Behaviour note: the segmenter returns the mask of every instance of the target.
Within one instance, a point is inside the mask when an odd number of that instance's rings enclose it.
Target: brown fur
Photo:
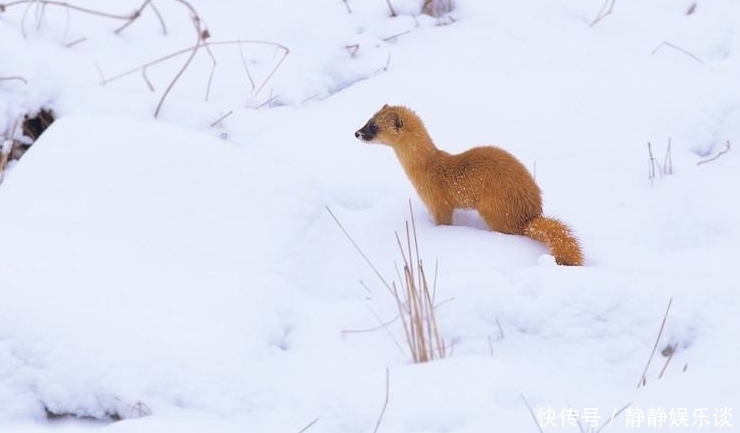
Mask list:
[[[407,107],[385,105],[360,129],[355,133],[356,137],[367,142],[383,143],[393,148],[408,177],[438,224],[452,225],[453,210],[461,208],[476,209],[491,229],[503,233],[527,236],[547,245],[558,264],[579,266],[583,264],[583,256],[578,242],[567,225],[555,219],[542,216],[542,206],[541,193],[535,181],[523,164],[505,150],[491,146],[476,147],[455,155],[440,150],[434,144],[420,118]]]

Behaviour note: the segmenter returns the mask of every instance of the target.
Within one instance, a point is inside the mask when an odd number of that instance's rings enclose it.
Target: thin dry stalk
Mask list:
[[[28,84],[28,82],[24,77],[18,76],[7,76],[5,77],[0,77],[0,81],[20,81],[25,84]]]
[[[660,164],[654,156],[652,150],[652,146],[650,142],[648,142],[649,161],[648,162],[648,177],[651,183],[651,187],[654,186],[654,181],[658,175],[662,176],[662,172],[660,168]]]
[[[666,46],[674,49],[685,54],[698,62],[703,64],[705,62],[697,56],[690,52],[676,45],[666,41],[664,41],[656,47],[650,54],[654,55],[661,49]]]
[[[607,426],[611,426],[615,418],[617,417],[629,407],[630,407],[632,403],[627,404],[617,411],[615,411],[609,419],[604,421],[604,423],[593,433],[600,433],[602,429],[606,427]]]
[[[697,165],[701,165],[715,160],[717,159],[731,150],[731,148],[730,141],[728,140],[724,149],[714,156],[704,160],[700,161],[697,162]]]
[[[544,433],[542,428],[539,423],[533,409],[529,403],[526,399],[523,394],[520,394],[520,395],[532,418],[540,433]]]
[[[348,13],[351,14],[353,13],[351,8],[348,2],[348,0],[343,0],[343,2],[345,5]]]
[[[663,168],[663,174],[668,175],[672,175],[673,173],[672,162],[671,143],[671,139],[669,136],[666,152],[664,159]]]
[[[428,282],[424,268],[423,262],[419,256],[417,235],[413,212],[411,208],[411,227],[406,223],[405,249],[398,232],[396,235],[397,242],[403,261],[403,275],[400,279],[403,283],[402,296],[397,289],[393,291],[407,338],[407,342],[412,352],[412,357],[415,363],[421,363],[446,357],[446,347],[440,335],[436,320],[434,300]]]
[[[658,334],[649,358],[639,381],[636,388],[640,389],[639,388],[646,385],[646,376],[651,362],[654,356],[666,322],[672,303],[672,298],[670,298],[668,305],[660,326]]]
[[[662,378],[668,366],[676,351],[677,347],[677,343],[675,344],[669,348],[669,352],[666,360],[665,363],[658,376],[658,380]]]
[[[418,242],[413,211],[409,203],[411,214],[411,224],[406,221],[406,236],[403,240],[399,234],[395,233],[397,243],[402,259],[402,270],[396,264],[396,270],[399,283],[388,283],[358,245],[344,228],[330,209],[325,207],[339,227],[390,293],[395,301],[404,332],[405,338],[414,363],[421,363],[443,358],[448,356],[446,345],[441,336],[436,320],[434,298],[424,270],[423,263],[419,256]]]
[[[232,110],[221,116],[209,125],[210,127],[214,127],[221,122],[226,118],[232,114],[233,114],[233,110]]]
[[[374,429],[372,433],[377,433],[381,424],[383,418],[388,405],[389,399],[389,370],[390,369],[386,368],[385,394],[385,397],[383,405]]]
[[[386,0],[386,2],[388,6],[390,11],[391,17],[396,17],[397,15],[397,14],[390,0]]]
[[[612,13],[616,2],[616,0],[605,0],[599,13],[595,19],[594,19],[590,25],[592,27]]]
[[[318,422],[321,419],[317,417],[312,421],[296,433],[303,433],[305,432]]]

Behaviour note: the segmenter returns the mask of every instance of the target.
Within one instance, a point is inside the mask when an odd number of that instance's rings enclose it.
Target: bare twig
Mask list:
[[[592,27],[594,26],[603,19],[612,13],[616,2],[616,0],[605,0],[604,4],[603,4],[601,9],[597,16],[590,25]]]
[[[303,433],[305,432],[318,422],[321,419],[317,417],[312,421],[296,433]]]
[[[190,10],[192,20],[197,36],[196,43],[192,48],[190,54],[180,70],[176,73],[174,77],[163,93],[158,103],[154,113],[154,118],[158,117],[164,102],[170,92],[192,61],[205,40],[210,36],[208,30],[203,27],[201,18],[191,4],[184,0],[175,0],[183,5]]]
[[[351,14],[353,13],[348,1],[349,0],[343,0],[343,2],[345,5],[348,13]]]
[[[543,430],[538,421],[533,409],[523,394],[520,394],[521,398],[522,399],[530,414],[540,433],[543,433]]]
[[[24,77],[20,76],[8,76],[4,77],[0,77],[0,81],[20,81],[24,83],[24,84],[28,84],[28,82]]]
[[[389,401],[389,370],[390,369],[386,368],[385,394],[384,402],[373,432],[373,433],[377,433],[381,424],[383,418]]]
[[[650,53],[654,55],[661,49],[666,46],[672,48],[681,52],[687,55],[703,65],[704,61],[692,53],[676,45],[666,41],[663,41]]]
[[[225,114],[221,116],[210,124],[209,126],[212,127],[216,126],[218,124],[224,120],[226,118],[232,114],[233,114],[233,111],[230,111]]]
[[[140,17],[143,10],[145,8],[150,4],[152,0],[145,0],[140,7],[135,10],[128,18],[126,23],[114,30],[114,34],[119,34],[129,26],[136,20]],[[160,20],[162,24],[163,22]]]
[[[397,15],[397,14],[390,0],[386,0],[386,2],[389,8],[391,15],[391,17],[396,17]]]
[[[32,5],[55,6],[67,8],[71,10],[112,19],[129,20],[133,17],[131,14],[126,15],[110,13],[100,11],[78,6],[64,1],[44,0],[16,0],[0,5],[0,12],[4,12],[11,7],[23,4]]]
[[[641,377],[636,387],[639,388],[646,385],[646,377],[649,366],[652,360],[655,353],[661,337],[672,303],[672,298],[670,298],[666,311],[662,320],[658,334],[651,353]]]
[[[715,160],[731,150],[731,148],[730,141],[728,140],[724,149],[716,154],[716,155],[707,159],[700,161],[697,162],[697,165],[701,165]]]
[[[399,37],[410,33],[410,30],[408,30],[395,34],[391,35],[382,39],[383,41],[388,42],[392,40],[397,40],[398,38]]]
[[[345,236],[351,243],[371,269],[376,275],[386,288],[391,292],[393,292],[390,283],[389,285],[382,275],[370,260],[364,252],[354,240],[328,206],[325,206],[325,208],[328,212]]]
[[[205,99],[207,102],[209,99],[212,81],[214,76],[217,64],[215,57],[212,52],[208,46],[204,46],[204,48],[208,54],[212,62],[212,65],[207,84]]]

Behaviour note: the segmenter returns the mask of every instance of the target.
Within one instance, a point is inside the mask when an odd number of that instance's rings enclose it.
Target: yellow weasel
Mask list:
[[[561,265],[579,266],[583,264],[583,256],[579,243],[568,226],[556,219],[542,216],[541,192],[534,179],[522,163],[505,150],[491,146],[476,147],[454,155],[439,149],[435,146],[420,118],[411,110],[405,107],[384,105],[355,135],[361,141],[386,144],[393,148],[407,175],[437,224],[451,225],[454,208],[476,209],[491,229],[503,233],[527,236],[548,246],[557,263]]]

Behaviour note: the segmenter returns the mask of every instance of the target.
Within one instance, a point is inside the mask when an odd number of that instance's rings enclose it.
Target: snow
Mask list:
[[[185,55],[146,69],[152,92],[140,72],[100,85],[101,81],[193,44],[192,20],[180,2],[155,1],[167,34],[151,8],[121,34],[112,33],[123,22],[49,6],[10,5],[0,16],[0,77],[20,76],[25,80],[0,80],[0,131],[9,132],[21,116],[51,107],[58,118],[20,161],[10,164],[0,189],[0,431],[29,432],[295,431],[374,432],[396,432],[538,431],[526,404],[544,421],[549,409],[556,415],[543,431],[583,431],[563,414],[570,407],[578,411],[584,431],[595,430],[583,414],[594,409],[604,422],[627,403],[632,405],[602,431],[622,431],[651,410],[686,411],[691,432],[704,420],[721,431],[731,430],[740,402],[738,260],[740,206],[735,198],[740,166],[735,148],[706,164],[740,136],[740,30],[735,22],[740,4],[708,0],[687,1],[617,2],[612,13],[591,27],[601,4],[583,0],[474,2],[455,0],[453,12],[436,18],[419,13],[421,0],[392,0],[397,17],[390,17],[387,1],[289,1],[192,2],[215,41],[253,41],[211,47],[216,63],[210,88],[211,58],[202,49],[153,118],[155,109]],[[421,116],[438,146],[453,153],[484,143],[502,146],[531,168],[543,192],[546,213],[568,222],[585,247],[586,267],[558,267],[542,245],[521,237],[488,232],[475,212],[457,212],[454,226],[436,227],[389,148],[358,142],[352,135],[383,103],[408,105]],[[396,280],[396,264],[402,260],[395,239],[409,219],[412,206],[421,254],[430,273],[437,263],[436,293],[438,326],[453,353],[448,358],[419,365],[411,364],[394,299],[332,218],[333,214],[385,279]],[[648,179],[648,142],[660,166],[670,156],[673,170]],[[105,11],[122,14],[136,9],[142,2],[120,0]],[[637,388],[665,316],[665,323],[643,387]],[[74,4],[100,9],[98,2],[80,0]],[[660,379],[667,358],[660,351],[676,347]],[[651,430],[647,415],[636,428]],[[47,412],[71,417],[50,420]],[[282,45],[290,50],[281,64]]]

